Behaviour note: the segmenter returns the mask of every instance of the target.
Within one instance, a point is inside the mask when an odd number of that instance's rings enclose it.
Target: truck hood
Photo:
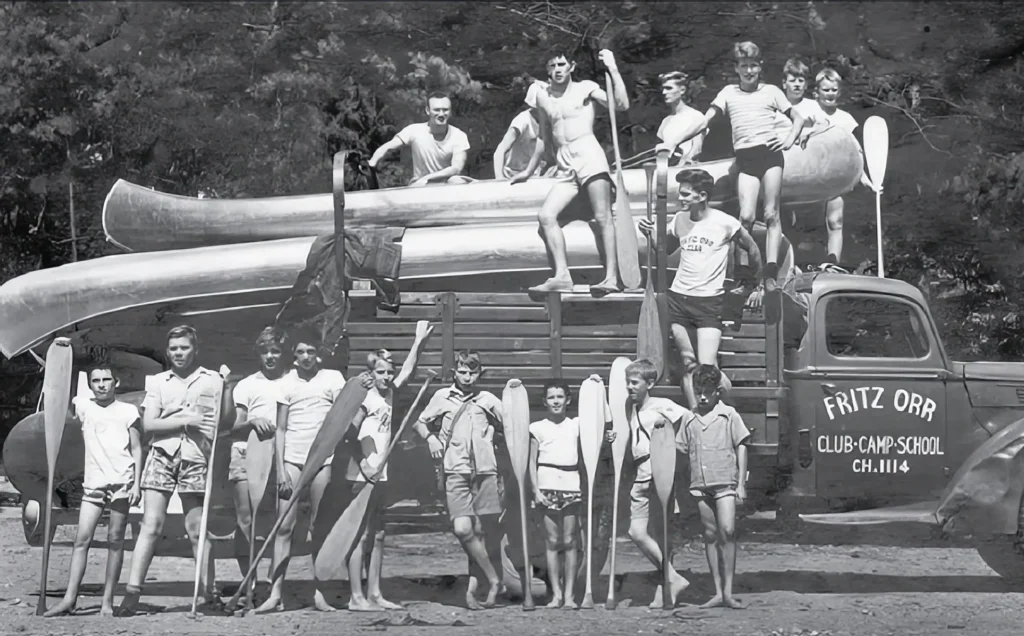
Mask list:
[[[955,372],[969,382],[973,380],[988,381],[1004,381],[1009,383],[1020,384],[1024,389],[1024,363],[1006,362],[953,362]]]

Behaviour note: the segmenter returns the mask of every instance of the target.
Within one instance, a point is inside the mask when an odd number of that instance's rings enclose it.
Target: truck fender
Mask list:
[[[971,519],[984,520],[984,528],[992,534],[1013,534],[1017,532],[1022,493],[1024,488],[1024,419],[1020,419],[1002,429],[971,453],[954,475],[943,493],[936,511],[936,518],[941,525],[959,514]]]

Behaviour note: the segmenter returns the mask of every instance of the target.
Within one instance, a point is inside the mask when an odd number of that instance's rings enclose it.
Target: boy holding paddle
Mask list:
[[[366,509],[365,526],[348,559],[348,568],[351,596],[348,606],[349,611],[374,611],[402,609],[401,605],[384,599],[380,588],[385,534],[383,519],[386,501],[387,465],[380,462],[392,438],[392,415],[395,395],[415,373],[421,348],[434,329],[428,324],[418,325],[413,346],[396,378],[393,358],[389,351],[382,349],[371,352],[367,357],[367,368],[371,374],[374,382],[349,430],[357,438],[363,458],[353,455],[349,460],[346,475],[346,499],[353,499],[369,483],[376,484]],[[369,549],[368,591],[364,597],[362,582],[364,557]]]
[[[630,524],[628,532],[631,539],[645,557],[661,571],[662,565],[662,549],[649,533],[650,501],[653,490],[653,477],[650,459],[651,431],[656,427],[669,425],[677,431],[681,421],[690,415],[689,410],[666,398],[653,397],[648,394],[658,381],[658,372],[653,363],[644,358],[630,363],[625,372],[628,391],[632,408],[630,412],[631,450],[636,472],[636,476],[630,490]],[[669,565],[669,574],[671,598],[674,605],[679,594],[689,586],[689,582]],[[660,610],[663,606],[663,592],[660,584],[649,607]]]
[[[719,386],[722,371],[711,365],[700,365],[694,373],[694,385],[700,398],[694,410],[686,413],[676,436],[677,451],[688,456],[690,467],[689,493],[696,498],[704,530],[705,553],[716,588],[715,597],[700,607],[707,608],[723,606],[740,610],[743,605],[732,596],[737,552],[735,532],[736,506],[746,499],[745,485],[747,470],[746,443],[750,435],[741,418],[734,408],[720,401]]]
[[[746,252],[757,271],[761,270],[761,253],[747,229],[736,218],[707,205],[714,186],[714,179],[708,172],[698,169],[685,169],[677,173],[680,210],[668,223],[666,252],[670,254],[680,249],[678,270],[667,293],[667,301],[671,334],[682,359],[683,385],[686,397],[691,406],[697,404],[692,383],[692,374],[698,363],[717,365],[723,325],[722,318],[725,302],[725,284],[730,248],[735,245]],[[640,218],[638,227],[656,247],[657,240],[652,220]],[[727,379],[723,376],[726,391],[729,387]]]
[[[445,495],[453,530],[469,560],[469,580],[465,599],[468,607],[475,610],[493,607],[500,588],[500,516],[503,512],[495,450],[495,435],[502,435],[503,407],[501,400],[491,393],[475,387],[483,369],[479,353],[464,349],[456,354],[454,384],[436,391],[415,423],[414,429],[427,443],[432,458],[442,462]],[[486,578],[489,588],[485,601],[481,604],[475,595],[481,578]]]
[[[143,460],[139,412],[134,405],[117,400],[116,391],[119,382],[110,364],[98,364],[86,372],[92,395],[77,395],[73,401],[75,419],[81,424],[85,450],[83,492],[77,534],[70,568],[68,586],[63,600],[43,615],[47,617],[64,615],[74,611],[95,530],[105,507],[109,504],[110,512],[107,535],[108,557],[100,616],[114,616],[113,595],[121,573],[124,553],[124,537],[130,507],[138,504],[141,498],[141,484]]]
[[[166,353],[171,369],[153,376],[142,405],[144,433],[153,436],[141,479],[144,515],[139,536],[136,540],[128,583],[120,609],[122,614],[133,613],[141,597],[143,585],[165,522],[170,496],[177,489],[185,519],[185,528],[192,545],[194,558],[198,562],[208,556],[198,553],[210,450],[220,427],[231,425],[233,381],[225,383],[224,377],[197,364],[199,346],[198,335],[192,327],[183,324],[168,331]],[[214,581],[205,581],[204,592],[208,606],[220,605],[220,599],[212,588]]]

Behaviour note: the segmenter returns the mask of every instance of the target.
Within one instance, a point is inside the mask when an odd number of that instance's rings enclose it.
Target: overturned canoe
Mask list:
[[[128,251],[153,251],[311,236],[333,232],[333,199],[331,194],[226,200],[204,199],[165,194],[119,179],[108,194],[103,211],[104,228],[108,239]],[[537,177],[522,184],[490,180],[461,185],[444,185],[350,192],[346,196],[346,226],[420,228],[465,225],[533,222],[554,179]],[[859,146],[852,134],[835,127],[811,138],[805,149],[797,147],[785,152],[783,202],[794,204],[828,200],[851,190],[858,182],[864,166]],[[735,164],[729,159],[693,165],[709,172],[717,180],[714,199],[720,205],[735,197]],[[624,170],[625,184],[634,216],[645,214],[647,185],[643,168]],[[680,168],[671,168],[670,181]]]

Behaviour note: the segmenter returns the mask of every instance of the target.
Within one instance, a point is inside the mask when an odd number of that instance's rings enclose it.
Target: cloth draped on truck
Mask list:
[[[345,280],[340,280],[335,263],[334,250],[337,238],[334,234],[318,236],[310,247],[305,267],[298,276],[289,295],[276,317],[275,326],[285,330],[296,327],[316,329],[322,339],[321,357],[327,369],[347,365],[348,351],[345,329],[351,305],[345,291],[350,287],[348,280],[368,280],[376,291],[377,307],[397,314],[400,305],[399,279],[402,251],[401,241],[406,228],[346,228],[344,236]]]

